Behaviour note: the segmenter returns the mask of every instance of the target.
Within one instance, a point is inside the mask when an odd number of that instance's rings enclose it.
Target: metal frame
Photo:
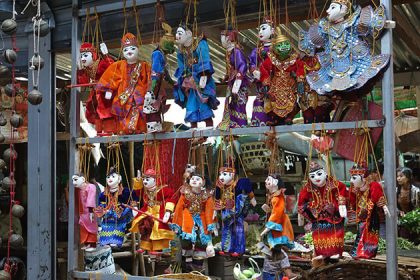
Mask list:
[[[382,53],[391,54],[390,66],[386,72],[382,82],[383,94],[383,111],[386,122],[382,120],[371,120],[363,123],[370,127],[384,127],[384,155],[385,169],[384,176],[389,206],[392,218],[387,218],[386,223],[387,259],[387,280],[393,280],[398,279],[397,271],[396,236],[396,193],[394,188],[395,176],[395,146],[394,123],[394,110],[393,87],[392,33],[390,29],[385,34],[381,42]],[[142,141],[150,139],[188,138],[196,136],[217,136],[229,134],[241,135],[246,134],[259,134],[268,131],[270,127],[256,127],[235,129],[225,132],[217,130],[204,130],[150,135],[146,134],[140,135],[127,135],[116,138],[111,137],[79,138],[79,128],[80,100],[75,88],[71,91],[70,136],[70,164],[69,173],[73,175],[76,165],[76,144],[81,143],[106,143],[115,139],[122,142],[135,141]],[[77,271],[78,255],[77,230],[78,226],[74,217],[75,209],[74,204],[75,200],[74,189],[70,187],[69,217],[68,275],[69,279],[77,278],[88,279],[96,274],[85,272]],[[76,83],[76,69],[75,65],[78,58],[80,19],[85,13],[81,8],[81,0],[73,0],[72,39],[72,59],[73,63],[72,74],[72,83]],[[317,124],[313,127],[309,124],[276,127],[276,132],[307,131],[325,129],[351,129],[361,126],[362,122],[342,122],[340,123]],[[107,4],[97,7],[98,12],[109,11],[123,7],[121,2]],[[391,19],[392,0],[381,0],[386,9],[387,18]],[[100,275],[101,279],[121,279],[121,275]],[[147,277],[127,276],[127,279],[148,279]],[[143,0],[139,5],[149,5],[151,0]]]

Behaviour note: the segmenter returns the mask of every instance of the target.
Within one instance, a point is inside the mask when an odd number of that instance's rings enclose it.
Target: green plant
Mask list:
[[[418,208],[405,214],[400,220],[400,225],[401,225],[409,231],[413,233],[420,234],[420,208]]]

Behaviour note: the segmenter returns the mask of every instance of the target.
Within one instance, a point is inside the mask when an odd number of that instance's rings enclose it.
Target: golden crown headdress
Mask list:
[[[282,42],[289,41],[288,37],[282,34],[280,27],[276,27],[276,36],[273,41],[273,44],[281,43]]]

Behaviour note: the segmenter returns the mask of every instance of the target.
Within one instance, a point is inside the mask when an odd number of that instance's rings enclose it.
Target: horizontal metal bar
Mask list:
[[[91,279],[96,278],[94,279],[109,280],[119,280],[123,279],[134,280],[146,280],[155,279],[151,277],[137,276],[127,276],[115,274],[105,274],[93,272],[72,271],[72,277],[75,279]],[[160,278],[158,279],[165,280],[170,280],[172,279],[164,278]]]
[[[270,127],[266,126],[262,127],[235,128],[227,131],[211,128],[195,130],[191,130],[179,132],[173,132],[149,134],[120,135],[100,137],[86,138],[81,137],[76,139],[76,144],[91,143],[106,143],[118,141],[119,142],[142,142],[146,140],[151,140],[155,139],[158,140],[184,138],[209,137],[231,135],[244,135],[261,134],[270,131]],[[325,129],[328,130],[355,129],[354,128],[363,126],[372,128],[377,127],[383,127],[385,124],[385,120],[381,119],[379,120],[366,120],[355,122],[338,122],[310,124],[300,124],[276,126],[274,130],[278,133],[293,132],[300,132]]]
[[[120,10],[123,10],[124,6],[123,1],[118,1],[120,2],[115,2],[96,6],[96,12],[99,14],[109,12],[116,12]],[[136,2],[136,7],[143,6],[154,5],[156,4],[156,0],[139,0],[137,1]],[[95,6],[88,7],[83,6],[79,11],[78,15],[80,16],[78,17],[85,17],[86,15],[86,9],[90,9],[90,14],[94,14],[94,8]],[[128,10],[132,9],[133,5],[132,5],[131,1],[127,1],[126,8]],[[161,0],[161,4],[169,1]]]

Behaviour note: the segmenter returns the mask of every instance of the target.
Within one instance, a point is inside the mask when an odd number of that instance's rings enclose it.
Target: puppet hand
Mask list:
[[[89,214],[90,221],[92,224],[95,220],[95,217],[93,212]]]
[[[267,204],[263,204],[261,208],[262,208],[262,209],[265,213],[269,213],[270,212],[270,208]]]
[[[166,212],[164,215],[163,220],[162,219],[163,223],[168,223],[169,219],[170,219],[171,213],[170,212]]]
[[[217,216],[217,211],[214,211],[213,214],[213,219],[212,217],[213,221]]]
[[[345,205],[339,205],[339,209],[340,217],[345,218],[347,217],[347,210]]]
[[[214,236],[216,236],[217,238],[218,234],[218,229],[216,228],[214,228],[213,232]]]
[[[253,76],[256,80],[260,80],[261,76],[261,72],[258,70],[254,70],[252,74],[253,74]]]
[[[108,91],[105,93],[105,99],[110,100],[112,97],[112,92]]]
[[[100,45],[100,49],[102,54],[105,55],[109,54],[108,53],[108,49],[105,43],[103,41]]]
[[[264,230],[260,235],[260,237],[264,237],[270,230],[269,228],[265,228]]]
[[[137,180],[141,180],[142,179],[141,176],[141,171],[139,170],[137,170],[137,178],[136,176]]]
[[[253,197],[250,201],[251,204],[254,208],[257,204],[255,197]]]
[[[236,79],[232,87],[232,92],[233,94],[237,94],[238,93],[242,83],[242,80],[240,79]]]
[[[132,209],[132,213],[135,218],[137,216],[139,212],[137,211],[138,209],[139,208],[135,207]]]
[[[298,226],[304,226],[305,221],[304,217],[300,214],[298,214]]]
[[[213,257],[215,256],[215,252],[214,247],[212,244],[213,243],[209,243],[206,248],[206,251],[207,257]]]
[[[385,204],[383,207],[383,210],[386,216],[391,217],[391,214],[387,206]]]
[[[82,70],[82,66],[80,61],[78,58],[77,63],[77,68],[78,70]]]
[[[207,77],[208,76],[204,75],[200,77],[199,85],[201,89],[205,88],[205,87],[207,83]]]

